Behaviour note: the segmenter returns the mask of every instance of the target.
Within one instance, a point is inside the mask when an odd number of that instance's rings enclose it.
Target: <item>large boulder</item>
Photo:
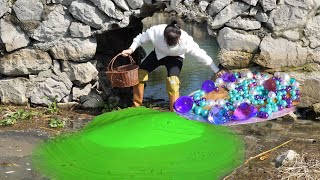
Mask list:
[[[275,9],[271,11],[269,19],[267,23],[274,31],[280,31],[297,28],[303,28],[305,25],[309,17],[315,13],[315,9],[317,9],[320,4],[316,4],[313,0],[307,0],[303,1],[299,0],[284,0],[284,3],[280,5]]]
[[[56,5],[53,10],[48,15],[47,20],[43,21],[42,21],[41,25],[34,30],[32,36],[32,38],[42,42],[51,41],[56,40],[63,37],[68,33],[68,29],[72,21],[72,17],[67,14],[64,10],[62,5]]]
[[[69,11],[73,16],[74,17],[80,21],[92,27],[97,29],[101,29],[102,28],[104,23],[110,21],[110,18],[105,14],[97,7],[91,2],[89,1],[81,0],[77,0],[72,2],[69,8]]]
[[[260,3],[262,7],[265,12],[268,11],[270,11],[274,9],[275,7],[276,9],[277,4],[277,0],[260,0]]]
[[[62,39],[53,46],[52,46],[50,50],[50,54],[56,59],[65,60],[69,60],[79,62],[85,62],[91,59],[92,59],[96,52],[97,43],[95,38],[64,38],[66,39]]]
[[[27,93],[27,97],[29,97],[31,103],[41,105],[48,105],[55,101],[59,102],[64,98],[69,96],[71,92],[72,86],[72,82],[69,80],[67,75],[63,72],[56,75],[50,70],[46,70],[48,71],[43,71],[37,75],[30,75],[29,77],[30,81],[34,84],[33,89],[32,89],[28,92]]]
[[[84,87],[73,87],[72,92],[72,99],[76,101],[79,101],[81,97],[86,96],[91,92],[92,84],[88,84]]]
[[[28,99],[26,96],[27,91],[31,88],[32,88],[32,83],[26,78],[19,77],[17,78],[11,78],[1,79],[0,82],[0,95],[1,103],[4,104],[8,104],[23,105],[28,103]]]
[[[212,2],[211,3],[209,6],[208,12],[211,16],[216,14],[218,13],[224,8],[231,3],[231,0],[216,0]]]
[[[261,27],[261,23],[258,21],[247,19],[242,19],[241,17],[237,17],[239,18],[231,19],[228,23],[227,21],[226,26],[228,26],[232,28],[246,30],[251,30],[260,29]]]
[[[320,102],[320,91],[317,90],[320,89],[320,73],[319,71],[315,71],[313,72],[289,72],[289,75],[294,78],[299,82],[301,83],[301,100],[299,106],[300,107],[311,107],[312,105]]]
[[[320,46],[320,15],[319,15],[312,18],[308,21],[304,30],[304,33],[306,37],[310,42],[310,46],[311,48],[315,48]]]
[[[9,1],[7,0],[0,0],[0,18],[7,12],[8,12],[10,7],[9,6]]]
[[[224,49],[232,51],[242,51],[251,53],[257,50],[259,46],[260,42],[260,38],[258,36],[247,34],[242,34],[235,31],[230,28],[226,27],[219,31],[219,32],[217,40],[221,49]]]
[[[76,22],[72,22],[69,28],[70,29],[70,33],[71,37],[78,37],[85,38],[91,36],[91,30],[90,26],[86,25],[82,23]]]
[[[107,15],[112,18],[120,20],[124,18],[124,17],[123,13],[119,10],[111,0],[89,0],[92,2],[102,11]]]
[[[252,58],[253,58],[253,54],[241,51],[230,51],[222,49],[219,53],[218,57],[220,64],[228,69],[240,69],[248,67]]]
[[[97,78],[98,74],[98,72],[96,68],[90,62],[82,63],[76,63],[67,61],[63,61],[62,68],[62,72],[66,72],[66,73],[71,81],[75,83],[73,84],[81,85],[86,84]]]
[[[227,22],[232,19],[238,16],[250,8],[250,5],[240,2],[233,2],[233,3],[229,5],[219,12],[215,17],[212,23],[209,24],[212,29],[217,29],[221,27]]]
[[[129,11],[130,9],[126,1],[127,0],[113,0],[113,1],[117,6],[126,11]]]
[[[35,20],[40,21],[44,10],[44,7],[41,0],[17,0],[14,4],[13,9],[17,17],[20,21],[24,21]]]
[[[128,5],[132,8],[130,9],[139,9],[143,6],[144,2],[144,0],[127,0]]]
[[[270,34],[264,38],[261,43],[259,47],[261,52],[260,53],[255,59],[254,57],[254,62],[264,67],[272,68],[289,67],[294,67],[303,65],[309,62],[315,61],[309,58],[309,56],[313,53],[306,47],[302,47],[299,43],[289,41],[289,40],[282,38],[272,38]]]
[[[32,49],[22,49],[6,55],[2,57],[0,57],[0,72],[8,76],[22,76],[32,74],[37,74],[41,71],[44,71],[48,69],[52,66],[52,62],[51,58],[48,53],[40,50]]]
[[[7,52],[10,52],[17,49],[28,46],[28,45],[30,41],[28,36],[22,31],[20,27],[15,25],[8,21],[7,21],[3,18],[1,19],[0,20],[0,37],[5,46]]]

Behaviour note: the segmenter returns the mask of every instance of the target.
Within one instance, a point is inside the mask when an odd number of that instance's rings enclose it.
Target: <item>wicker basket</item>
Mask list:
[[[138,76],[138,65],[135,64],[135,62],[131,56],[128,56],[130,61],[130,64],[124,65],[114,68],[114,63],[117,58],[117,57],[121,55],[121,53],[117,55],[110,61],[110,62],[107,68],[106,74],[108,79],[111,84],[112,87],[130,87],[138,84],[139,83]]]

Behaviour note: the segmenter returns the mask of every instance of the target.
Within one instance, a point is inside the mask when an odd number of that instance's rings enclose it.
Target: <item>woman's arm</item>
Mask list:
[[[131,45],[128,49],[124,50],[123,50],[121,54],[124,56],[127,56],[133,53],[137,48],[143,44],[144,44],[151,41],[150,34],[151,33],[153,33],[153,31],[152,27],[150,28],[144,32],[141,33],[134,38],[133,41]]]
[[[188,43],[188,49],[187,53],[194,57],[195,58],[199,61],[210,67],[215,73],[217,73],[219,72],[219,68],[216,66],[211,57],[207,55],[206,51],[205,51],[199,47],[199,45],[195,42],[191,36],[189,36]]]

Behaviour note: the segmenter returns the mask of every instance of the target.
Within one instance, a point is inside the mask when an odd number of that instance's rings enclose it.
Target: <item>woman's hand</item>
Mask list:
[[[227,72],[227,70],[223,68],[224,69],[221,69],[216,73],[212,76],[211,80],[215,81],[216,79],[220,77],[225,73]]]
[[[216,73],[217,77],[221,77],[225,72],[226,74],[226,70],[224,69],[222,69]]]
[[[132,54],[133,52],[133,51],[130,47],[129,49],[123,50],[121,53],[122,56],[126,57]]]

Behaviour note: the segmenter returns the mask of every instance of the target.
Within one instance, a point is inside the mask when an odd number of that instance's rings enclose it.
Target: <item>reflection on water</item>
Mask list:
[[[180,95],[186,95],[201,87],[202,82],[206,80],[211,77],[213,73],[211,69],[190,56],[186,55],[180,76],[181,85],[180,90]],[[205,50],[209,56],[213,58],[214,62],[218,65],[217,54],[218,56],[219,47],[216,39],[208,34],[205,26],[202,26],[196,23],[187,23],[183,25],[183,29],[190,35],[194,38],[195,42],[197,42],[201,48]],[[161,99],[168,100],[166,89],[166,80],[167,74],[165,66],[161,66],[149,74],[149,81],[147,82],[147,86],[145,90],[145,98]],[[145,30],[151,26],[168,22],[168,16],[161,14],[155,14],[151,17],[143,20],[144,28]],[[154,46],[150,43],[143,46],[147,53],[148,54],[153,50]]]

